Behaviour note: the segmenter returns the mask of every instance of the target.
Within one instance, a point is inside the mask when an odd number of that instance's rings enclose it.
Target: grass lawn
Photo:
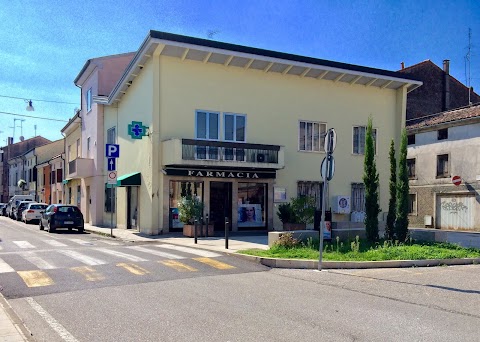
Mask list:
[[[324,251],[322,257],[324,261],[369,261],[402,260],[441,259],[466,258],[480,258],[480,249],[470,248],[464,248],[457,245],[446,243],[436,243],[411,241],[401,245],[397,242],[383,241],[373,244],[362,240],[358,240],[345,242],[337,241],[328,242],[324,244]],[[287,238],[287,241],[273,246],[268,250],[244,250],[238,252],[245,254],[264,257],[294,259],[306,259],[317,260],[319,257],[319,242],[311,239],[304,243],[300,243]]]

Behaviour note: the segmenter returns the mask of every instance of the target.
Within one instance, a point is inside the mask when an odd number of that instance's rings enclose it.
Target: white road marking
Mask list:
[[[1,258],[0,260],[0,273],[4,273],[15,272],[15,270],[9,265],[4,261]]]
[[[174,245],[167,244],[163,244],[161,245],[155,245],[155,247],[160,248],[164,248],[178,251],[192,254],[205,257],[218,257],[222,256],[220,254],[209,251],[202,250],[194,248],[187,247]]]
[[[106,244],[116,246],[120,245],[120,243],[106,240],[99,240],[102,242]]]
[[[29,243],[30,242],[24,241],[11,241],[21,248],[25,249],[28,248],[36,248],[36,247]]]
[[[124,253],[121,252],[108,249],[101,248],[97,248],[94,250],[98,251],[115,256],[126,259],[132,261],[147,261],[149,260],[140,257]]]
[[[36,266],[40,269],[56,269],[57,267],[51,264],[45,260],[36,255],[34,252],[22,252],[18,254],[20,255],[25,259]]]
[[[80,253],[76,251],[70,250],[58,250],[57,252],[61,253],[90,266],[107,264],[106,263],[106,262],[102,260],[87,256]]]
[[[170,259],[186,259],[186,257],[181,256],[165,252],[158,251],[154,250],[152,250],[139,246],[129,246],[131,247],[126,247],[128,248],[142,252],[159,256]]]
[[[78,340],[65,329],[65,328],[31,297],[24,298],[30,306],[45,320],[48,324],[64,341],[71,342],[78,342]]]
[[[69,239],[69,240],[78,244],[86,246],[90,246],[94,245],[94,243],[80,239]]]
[[[59,247],[66,247],[67,245],[61,242],[54,240],[42,240],[46,243],[52,246]]]

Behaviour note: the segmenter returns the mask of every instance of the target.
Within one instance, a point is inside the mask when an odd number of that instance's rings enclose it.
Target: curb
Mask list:
[[[3,309],[7,317],[10,319],[11,323],[15,328],[21,338],[25,341],[34,342],[33,335],[25,325],[13,309],[4,296],[0,292],[0,308]]]
[[[433,259],[411,260],[372,261],[326,261],[322,262],[322,269],[359,269],[382,268],[395,268],[418,267],[446,266],[461,265],[480,264],[480,258],[466,258],[464,259]],[[235,253],[238,257],[273,268],[309,269],[318,269],[319,260],[278,259],[274,258],[260,257],[237,253]]]

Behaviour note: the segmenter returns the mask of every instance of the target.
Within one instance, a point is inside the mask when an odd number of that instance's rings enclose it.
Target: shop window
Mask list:
[[[183,224],[179,218],[178,203],[182,197],[186,197],[188,196],[192,197],[194,196],[198,198],[203,202],[203,182],[177,181],[170,181],[169,194],[169,227],[172,229],[178,229],[183,228]]]
[[[267,188],[267,184],[263,183],[238,183],[238,196],[237,200],[238,216],[237,224],[239,228],[248,227],[266,227],[266,210]]]

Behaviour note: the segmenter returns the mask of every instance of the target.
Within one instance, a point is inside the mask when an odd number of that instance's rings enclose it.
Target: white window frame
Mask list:
[[[221,117],[220,112],[204,110],[195,110],[195,137],[197,140],[214,141],[221,141]],[[198,119],[198,113],[203,113],[207,114],[206,117],[207,120],[206,125],[206,138],[202,138],[198,137],[198,125],[197,127]],[[210,134],[210,129],[209,120],[210,114],[216,114],[218,119],[217,122],[217,139],[208,138]],[[195,150],[195,159],[206,160],[219,160],[220,156],[220,150],[217,146],[217,158],[210,158],[209,149],[212,147],[206,146],[206,158],[202,158],[198,157],[196,149]]]
[[[225,141],[242,143],[246,143],[247,139],[247,115],[245,114],[234,113],[228,112],[224,112],[222,116],[223,124],[223,140]],[[236,130],[237,117],[243,117],[244,119],[245,124],[244,131],[244,140],[238,140],[236,136],[237,128]],[[233,116],[233,139],[227,139],[226,136],[226,116]],[[233,150],[233,157],[232,161],[236,161],[245,162],[246,160],[246,154],[244,149],[243,152],[243,159],[237,159],[237,150],[235,147]],[[225,157],[224,155],[224,158],[226,161]]]
[[[92,88],[90,88],[87,90],[86,97],[86,101],[87,113],[91,111],[92,109]]]
[[[417,193],[409,193],[408,201],[409,207],[410,210],[410,196],[414,196],[415,199],[413,205],[412,212],[409,212],[408,215],[411,216],[417,216],[418,214],[418,197]]]
[[[365,148],[366,136],[367,126],[358,125],[352,127],[352,154],[355,155],[364,155],[365,153]],[[358,147],[359,151],[355,152],[355,144],[354,140],[355,136],[355,128],[364,128],[365,130],[365,140],[363,143],[363,151],[360,151],[360,140],[357,142],[359,143]],[[372,132],[373,130],[375,132],[374,137],[374,155],[377,155],[378,147],[378,129],[376,128],[372,128]]]
[[[315,121],[307,120],[299,120],[298,123],[298,145],[297,147],[298,151],[302,152],[315,153],[325,153],[324,142],[325,137],[322,134],[321,126],[323,125],[325,127],[324,131],[324,135],[327,131],[327,124],[324,122]],[[308,124],[312,124],[312,133],[311,142],[312,140],[311,148],[310,150],[306,149],[301,149],[300,143],[300,139],[301,123],[305,123],[305,127]],[[319,124],[319,137],[318,139],[319,143],[318,150],[314,150],[314,133],[313,128],[315,124]],[[305,142],[305,146],[307,146],[307,129],[305,129]]]
[[[80,158],[81,156],[81,144],[80,139],[77,139],[76,142],[76,158]]]
[[[90,144],[91,142],[91,137],[87,137],[87,157],[90,158],[90,154],[91,148]]]

